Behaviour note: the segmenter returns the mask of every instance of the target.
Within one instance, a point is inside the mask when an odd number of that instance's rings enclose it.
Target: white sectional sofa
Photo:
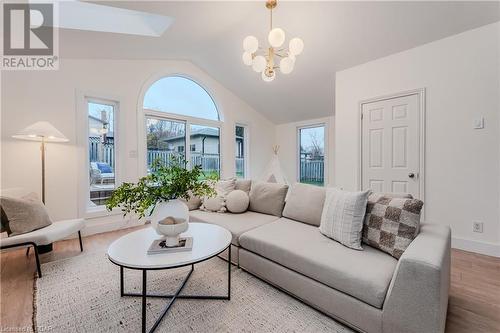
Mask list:
[[[297,183],[291,189],[280,217],[251,211],[240,214],[216,213],[194,210],[190,212],[190,221],[211,223],[223,226],[232,232],[233,262],[243,269],[292,295],[328,315],[361,332],[395,332],[402,333],[420,332],[425,333],[444,332],[445,324],[450,274],[450,228],[439,225],[423,224],[417,237],[398,260],[382,251],[363,244],[364,251],[350,249],[320,233],[318,229],[326,189]]]

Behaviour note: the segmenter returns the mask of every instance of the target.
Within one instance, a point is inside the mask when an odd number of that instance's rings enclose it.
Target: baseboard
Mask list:
[[[500,257],[500,244],[493,243],[480,241],[458,238],[452,237],[452,248],[458,249],[466,251],[473,252],[489,256]]]
[[[115,220],[102,220],[88,219],[84,222],[86,223],[85,227],[81,231],[82,236],[88,236],[117,230],[129,228],[140,225],[144,224],[144,221],[140,221],[136,219],[122,219],[117,221]],[[72,239],[77,237],[77,234],[72,234],[64,239]]]

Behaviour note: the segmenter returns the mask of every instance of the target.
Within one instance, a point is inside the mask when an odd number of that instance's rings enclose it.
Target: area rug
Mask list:
[[[90,253],[42,265],[43,278],[36,280],[34,325],[39,331],[68,332],[141,332],[141,299],[134,297],[120,297],[119,284],[119,268],[110,262],[105,253]],[[155,332],[343,332],[354,332],[348,328],[255,277],[233,266],[232,269],[231,300],[194,300],[178,299]],[[194,294],[223,295],[227,289],[227,263],[218,257],[197,265],[182,293]],[[172,293],[179,285],[190,268],[180,268],[175,270],[155,271],[148,271],[148,292]],[[152,326],[167,300],[148,298],[147,303],[147,316],[148,328]],[[141,284],[141,272],[125,269],[125,292],[140,292]]]

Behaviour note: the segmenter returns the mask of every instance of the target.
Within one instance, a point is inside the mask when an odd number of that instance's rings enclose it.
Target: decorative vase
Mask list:
[[[189,210],[186,204],[182,201],[178,199],[174,199],[166,202],[161,202],[157,204],[151,216],[151,222],[152,226],[159,235],[167,236],[167,246],[175,246],[178,244],[179,234],[187,230],[187,225],[189,221]],[[159,228],[158,222],[170,216],[174,218],[177,221],[185,221],[184,223],[171,225],[163,225]],[[166,231],[169,235],[165,234]]]

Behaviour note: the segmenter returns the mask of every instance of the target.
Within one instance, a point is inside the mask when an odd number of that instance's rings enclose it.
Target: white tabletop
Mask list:
[[[191,251],[172,253],[152,254],[148,256],[147,252],[153,240],[161,238],[152,227],[132,232],[118,239],[111,244],[108,249],[108,256],[111,261],[119,265],[132,268],[147,269],[154,269],[167,268],[195,263],[214,256],[230,245],[232,237],[228,230],[216,225],[201,223],[189,223],[189,227],[187,231],[180,236],[189,236],[193,237],[193,246]]]

